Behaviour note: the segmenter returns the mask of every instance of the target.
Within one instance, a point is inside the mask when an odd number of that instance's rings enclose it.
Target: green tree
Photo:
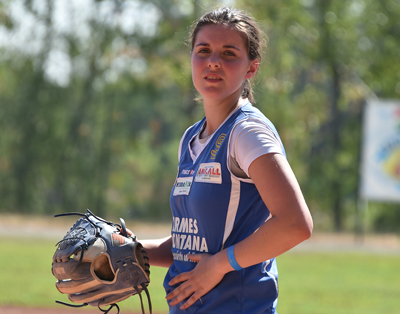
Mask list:
[[[250,10],[260,22],[270,39],[267,57],[259,77],[258,105],[276,125],[288,152],[288,156],[303,188],[312,211],[321,214],[327,213],[332,219],[332,227],[338,231],[343,230],[348,219],[354,215],[357,202],[361,117],[364,101],[374,93],[383,98],[399,97],[395,87],[398,81],[398,72],[399,23],[395,16],[398,12],[400,3],[396,1],[358,1],[294,0],[292,1],[238,1],[242,7]]]
[[[193,20],[215,5],[213,1],[155,0],[74,2],[63,8],[63,1],[49,1],[40,2],[6,1],[0,3],[0,211],[45,213],[92,210],[101,215],[109,214],[136,217],[169,218],[168,198],[176,174],[177,152],[180,137],[188,126],[203,116],[201,105],[195,102],[195,90],[191,82],[190,50],[185,41]],[[352,227],[348,221],[356,213],[361,117],[364,101],[373,94],[383,98],[398,98],[400,93],[400,21],[400,0],[345,0],[341,1],[321,0],[237,0],[234,5],[254,14],[269,37],[269,47],[256,80],[256,104],[276,125],[286,148],[289,160],[298,178],[315,217],[329,217],[330,227],[336,230]],[[377,227],[382,229],[395,205],[382,206],[381,215],[377,217]]]

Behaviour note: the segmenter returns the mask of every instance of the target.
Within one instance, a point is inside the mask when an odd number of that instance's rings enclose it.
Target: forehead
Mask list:
[[[207,24],[209,25],[202,26],[198,32],[195,39],[194,46],[201,44],[213,45],[226,46],[234,46],[242,49],[246,49],[245,39],[243,34],[237,30],[231,27],[226,26],[217,24]]]

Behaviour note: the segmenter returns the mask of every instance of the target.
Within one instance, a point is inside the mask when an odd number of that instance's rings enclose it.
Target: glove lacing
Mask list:
[[[110,304],[109,308],[105,310],[101,308],[99,304],[100,304],[101,300],[99,300],[98,306],[99,310],[106,314],[108,314],[111,310],[112,308],[116,307],[118,312],[115,314],[119,314],[120,310],[119,306],[116,303]],[[83,307],[89,305],[88,303],[84,303],[79,305],[68,303],[56,300],[55,302],[59,304],[60,304],[71,307],[78,308]]]
[[[149,309],[150,313],[151,314],[152,312],[152,306],[149,292],[145,284],[141,284],[142,289],[144,290],[147,296]],[[134,288],[139,296],[140,298],[142,313],[143,314],[145,314],[143,302],[140,289],[136,286]]]

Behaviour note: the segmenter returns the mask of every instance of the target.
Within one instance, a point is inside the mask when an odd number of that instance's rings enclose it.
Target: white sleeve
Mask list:
[[[249,176],[248,169],[251,163],[257,158],[265,154],[272,153],[276,153],[283,154],[283,146],[280,139],[268,125],[259,120],[248,119],[250,120],[243,120],[236,125],[232,131],[229,147],[230,156],[235,160],[241,169]]]

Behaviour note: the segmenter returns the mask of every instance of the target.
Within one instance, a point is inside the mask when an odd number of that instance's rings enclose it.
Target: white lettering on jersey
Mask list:
[[[181,234],[173,233],[172,236],[172,247],[178,249],[182,249],[186,250],[186,249],[204,253],[208,253],[208,248],[206,239],[203,237],[185,234]]]
[[[206,239],[203,237],[197,236],[199,229],[198,231],[197,219],[182,217],[184,218],[173,217],[172,230],[172,247],[179,250],[186,250],[198,252],[207,253],[208,251],[208,247]],[[179,253],[174,253],[174,260],[187,260]]]

